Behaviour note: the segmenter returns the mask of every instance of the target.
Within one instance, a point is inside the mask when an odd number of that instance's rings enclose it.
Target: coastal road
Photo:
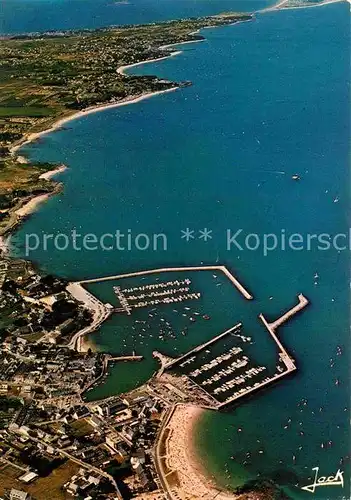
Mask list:
[[[78,283],[70,283],[66,289],[73,297],[76,300],[83,303],[85,307],[93,312],[93,320],[91,324],[74,334],[68,345],[69,348],[75,349],[79,352],[81,352],[81,347],[80,338],[83,336],[93,332],[112,314],[112,307],[109,308],[86,290]]]
[[[162,488],[168,500],[173,500],[172,492],[170,491],[167,480],[164,474],[162,466],[160,461],[161,453],[160,449],[163,439],[164,431],[173,415],[177,405],[175,405],[168,409],[160,428],[157,436],[154,451],[153,453],[155,466]]]

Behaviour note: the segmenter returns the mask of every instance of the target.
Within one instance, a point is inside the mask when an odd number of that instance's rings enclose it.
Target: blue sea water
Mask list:
[[[38,160],[62,161],[71,167],[59,178],[65,183],[64,193],[52,199],[19,229],[15,240],[20,254],[27,234],[68,233],[72,230],[100,235],[120,229],[123,233],[165,233],[168,241],[168,251],[137,250],[110,252],[59,250],[40,248],[29,256],[47,270],[73,279],[100,276],[167,265],[192,265],[219,260],[233,270],[256,297],[252,303],[234,302],[225,299],[211,324],[215,329],[223,318],[240,317],[249,333],[262,336],[256,317],[262,310],[272,319],[295,302],[297,293],[302,292],[312,301],[310,307],[279,331],[281,339],[298,362],[298,375],[279,384],[227,414],[205,414],[196,438],[206,466],[223,485],[233,486],[264,473],[286,487],[293,499],[309,498],[300,488],[308,483],[314,466],[320,466],[321,474],[330,475],[340,468],[345,471],[345,488],[320,488],[314,496],[323,500],[347,498],[349,482],[347,457],[349,438],[349,251],[318,250],[312,238],[311,248],[298,251],[277,249],[263,256],[262,246],[255,250],[226,249],[226,231],[242,229],[242,235],[257,233],[262,242],[264,233],[304,235],[321,233],[348,234],[349,200],[349,7],[345,2],[318,8],[259,14],[254,21],[223,28],[205,30],[206,42],[181,46],[182,55],[129,70],[135,74],[155,74],[176,80],[192,80],[193,86],[116,109],[112,109],[76,120],[23,151]],[[115,367],[105,385],[95,390],[93,397],[124,390],[146,379],[156,367],[151,355],[153,348],[164,348],[156,339],[146,346],[132,345],[148,357],[139,365]],[[94,338],[102,348],[130,352],[131,345],[123,346],[129,332],[113,317]],[[199,230],[207,228],[213,231],[211,241],[181,239],[181,229]],[[184,340],[182,349],[201,338],[202,333],[194,329],[194,337]],[[102,286],[94,292],[103,296],[109,291]],[[302,177],[298,183],[290,179],[296,172]],[[302,398],[308,398],[307,406],[298,405]],[[337,346],[342,347],[342,355],[337,355]]]
[[[245,12],[252,12],[274,4],[274,0],[138,0],[117,1],[113,0],[5,0],[1,3],[0,12],[0,33],[7,34],[57,30],[96,28],[112,25],[136,24],[165,21],[178,18],[206,16],[230,11]]]

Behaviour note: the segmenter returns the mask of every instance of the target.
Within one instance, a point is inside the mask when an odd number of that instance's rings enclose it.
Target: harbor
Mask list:
[[[238,322],[220,333],[214,335],[184,353],[174,356],[155,349],[152,354],[160,363],[160,367],[148,384],[149,389],[166,398],[169,391],[183,403],[193,403],[205,408],[221,410],[289,375],[296,370],[296,363],[283,345],[277,334],[278,328],[299,313],[310,303],[303,294],[298,294],[298,303],[273,321],[268,321],[261,312],[259,319],[273,341],[272,348],[278,350],[274,370],[260,361],[250,347],[258,340],[256,334],[247,332],[242,322]],[[185,268],[163,268],[83,281],[69,285],[68,291],[94,311],[94,321],[90,328],[76,334],[69,344],[79,350],[82,336],[95,330],[112,315],[133,317],[135,311],[146,309],[147,320],[136,319],[132,328],[142,338],[153,334],[156,323],[151,322],[158,317],[159,339],[166,340],[167,333],[169,342],[176,339],[176,335],[170,322],[161,313],[161,307],[171,306],[177,303],[187,303],[202,298],[202,291],[195,287],[192,279],[189,275],[190,271],[197,273],[201,271],[221,271],[247,301],[254,297],[238,282],[225,266],[201,266]],[[115,303],[104,303],[84,287],[100,282],[111,282]],[[199,311],[192,311],[191,307],[185,306],[182,312],[174,309],[172,313],[191,322],[202,316]],[[118,360],[126,360],[142,359],[142,356],[129,356],[122,353]],[[145,280],[147,276],[150,280],[143,283],[135,282],[135,278]],[[116,285],[113,282],[127,278],[127,282]],[[201,319],[210,320],[209,314],[203,314]],[[212,278],[217,285],[217,274],[213,274]],[[175,275],[175,279],[168,279],[170,273]],[[166,272],[166,280],[160,280]],[[186,335],[187,327],[181,332]]]
[[[274,383],[289,375],[297,369],[296,364],[276,335],[277,328],[308,305],[309,300],[300,293],[299,303],[272,323],[268,323],[261,313],[259,317],[268,331],[278,350],[278,357],[275,371],[271,373],[267,366],[263,365],[251,358],[247,351],[247,347],[252,343],[252,337],[242,334],[243,324],[239,323],[229,329],[192,349],[176,359],[172,359],[155,350],[153,356],[159,360],[161,365],[154,381],[160,392],[162,384],[166,384],[168,390],[173,387],[176,393],[181,394],[181,403],[191,402],[195,405],[194,396],[188,392],[195,393],[196,403],[204,408],[211,408],[217,410],[223,410],[237,401]],[[222,342],[221,353],[214,356],[212,350],[213,346]]]

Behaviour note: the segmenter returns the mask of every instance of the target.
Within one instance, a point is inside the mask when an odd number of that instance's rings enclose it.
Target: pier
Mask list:
[[[156,375],[156,377],[160,377],[163,373],[165,368],[170,364],[175,361],[174,358],[165,355],[156,350],[154,350],[152,354],[152,356],[160,362],[161,366]]]
[[[278,338],[275,333],[275,330],[272,328],[270,323],[268,323],[262,313],[258,316],[266,327],[268,331],[277,345],[279,349],[279,356],[282,361],[285,365],[287,369],[287,370],[291,371],[296,369],[295,364]]]
[[[264,366],[246,367],[250,362],[250,358],[244,355],[241,347],[234,346],[228,351],[217,356],[200,367],[189,371],[185,376],[191,381],[191,385],[207,396],[213,409],[221,410],[242,398],[248,396],[261,389],[267,387],[292,373],[297,369],[294,361],[281,342],[276,334],[276,329],[308,305],[309,301],[303,294],[298,294],[298,303],[273,322],[268,322],[263,314],[258,315],[271,336],[279,350],[279,362],[286,367],[277,364],[277,371],[271,375],[261,376],[268,369]],[[236,331],[241,327],[240,323],[210,340],[196,347],[182,356],[169,362],[163,362],[161,372],[178,365],[186,370],[196,359],[196,354],[230,333],[241,337],[243,342],[248,338],[239,335]],[[200,383],[195,382],[194,378],[206,375]],[[221,369],[220,365],[230,362],[231,358],[234,358],[232,362]],[[223,400],[224,393],[228,393],[228,397]],[[236,371],[247,368],[243,373]],[[215,368],[215,373],[211,372]]]
[[[131,315],[131,308],[129,305],[128,301],[123,292],[121,288],[122,287],[116,286],[118,287],[114,287],[113,289],[121,305],[121,308],[118,308],[118,312],[121,309],[129,315]]]
[[[270,329],[275,330],[285,322],[308,305],[309,303],[308,299],[302,294],[299,294],[298,297],[299,303],[288,311],[275,321],[271,323],[269,323]]]
[[[254,384],[254,386],[250,386],[246,388],[239,391],[239,393],[235,393],[232,397],[227,398],[224,402],[219,404],[217,407],[218,410],[220,410],[227,406],[231,405],[233,403],[237,400],[254,392],[260,389],[273,383],[287,375],[296,369],[295,365],[294,368],[273,376],[271,377],[267,377],[263,382]]]
[[[288,311],[275,321],[270,323],[266,319],[262,313],[259,316],[259,317],[265,326],[278,347],[280,352],[279,353],[280,358],[285,365],[288,371],[296,370],[295,364],[278,338],[275,332],[277,328],[304,308],[309,304],[308,299],[302,294],[298,294],[299,303]]]
[[[173,360],[169,362],[164,365],[164,369],[168,369],[176,365],[190,357],[192,354],[196,354],[200,352],[209,346],[213,344],[234,331],[238,330],[242,325],[242,323],[239,323],[234,326],[206,342],[197,346],[182,356]]]
[[[110,362],[129,361],[140,361],[144,359],[145,358],[141,355],[136,355],[134,354],[132,355],[118,356],[114,357],[110,355],[108,355],[108,361]]]
[[[128,278],[140,277],[156,274],[168,272],[175,272],[198,271],[217,271],[221,272],[228,278],[241,294],[244,298],[251,301],[253,297],[246,289],[234,276],[226,267],[222,265],[216,266],[196,266],[182,267],[160,268],[143,271],[129,273],[117,275],[80,281],[79,284],[82,285],[100,282],[110,281]]]

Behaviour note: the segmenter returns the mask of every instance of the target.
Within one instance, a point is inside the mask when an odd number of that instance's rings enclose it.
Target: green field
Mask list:
[[[53,115],[53,110],[47,107],[43,107],[19,106],[14,107],[0,106],[0,117],[45,117]]]

